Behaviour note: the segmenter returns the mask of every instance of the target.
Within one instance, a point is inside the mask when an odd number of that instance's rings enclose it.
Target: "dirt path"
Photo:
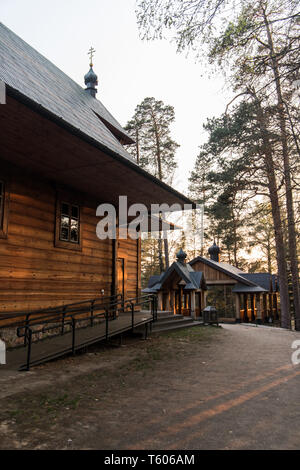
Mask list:
[[[300,339],[300,334],[268,328],[258,328],[235,325],[227,325],[222,328],[200,327],[180,331],[158,337],[152,337],[146,341],[127,339],[122,348],[109,348],[101,347],[90,349],[88,354],[68,358],[35,368],[30,372],[0,374],[0,449],[261,449],[300,449],[300,366],[291,364],[291,344],[296,339]]]

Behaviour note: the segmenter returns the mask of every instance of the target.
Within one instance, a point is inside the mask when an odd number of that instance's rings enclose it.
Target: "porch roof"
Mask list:
[[[241,276],[253,282],[264,289],[269,292],[274,292],[278,291],[277,278],[277,276],[273,274],[273,275],[269,273],[242,273]]]
[[[238,283],[237,283],[232,290],[233,293],[264,293],[269,291],[265,289],[263,287],[257,286],[248,286],[244,284]]]
[[[206,289],[206,285],[203,273],[199,271],[195,272],[192,267],[187,264],[183,264],[179,262],[174,262],[167,271],[163,273],[159,276],[154,276],[150,277],[147,288],[144,289],[143,292],[148,293],[155,293],[162,289],[172,273],[176,272],[178,275],[185,283],[183,290],[185,291],[201,289]]]

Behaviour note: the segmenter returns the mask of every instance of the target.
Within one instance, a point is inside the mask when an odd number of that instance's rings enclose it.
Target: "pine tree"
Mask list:
[[[249,246],[259,249],[265,257],[259,260],[259,270],[268,272],[271,274],[276,272],[276,251],[274,227],[272,218],[271,207],[269,203],[257,203],[248,218],[248,225],[250,229],[248,233],[249,235]]]
[[[136,108],[134,116],[127,124],[125,128],[135,141],[137,145],[128,149],[139,165],[146,170],[162,181],[171,184],[177,164],[175,157],[176,150],[179,146],[171,137],[171,125],[175,119],[175,115],[174,108],[152,97],[145,98]],[[167,234],[165,232],[163,240],[160,231],[157,241],[160,270],[161,272],[169,267],[169,251]],[[164,255],[162,246],[164,241]]]
[[[179,146],[171,137],[171,125],[175,119],[175,114],[173,106],[165,105],[162,101],[152,98],[146,98],[136,107],[134,117],[126,124],[125,129],[136,141],[136,147],[129,147],[128,150],[134,157],[140,166],[161,180],[167,183],[171,183],[177,164],[175,157],[176,151]]]
[[[261,165],[269,174],[266,181],[271,204],[276,242],[278,272],[281,284],[280,288],[283,326],[289,327],[289,304],[286,287],[287,281],[286,250],[290,256],[296,324],[296,329],[300,329],[300,295],[297,240],[299,233],[295,211],[295,203],[299,197],[299,180],[295,174],[299,166],[300,145],[299,140],[299,100],[295,106],[293,83],[300,80],[300,17],[298,0],[261,0],[233,2],[229,20],[225,22],[220,21],[222,12],[229,3],[225,0],[214,0],[207,2],[203,0],[188,0],[184,2],[167,0],[141,0],[138,4],[138,20],[141,31],[147,37],[152,39],[162,35],[164,30],[168,29],[175,32],[175,40],[179,51],[188,50],[199,50],[201,55],[203,48],[202,42],[206,42],[206,59],[227,72],[227,82],[236,94],[235,100],[244,98],[255,104],[257,125],[260,133],[260,157],[257,161],[255,172],[257,177]],[[284,245],[284,236],[281,201],[285,200],[288,235],[288,250]]]
[[[205,128],[209,133],[208,141],[203,145],[202,151],[210,155],[214,162],[214,166],[207,174],[207,179],[211,186],[209,211],[213,221],[213,228],[217,237],[225,240],[224,244],[229,252],[229,260],[235,263],[237,259],[236,255],[241,239],[241,229],[247,222],[247,201],[259,195],[264,195],[270,197],[273,225],[275,229],[275,234],[277,261],[281,298],[282,325],[289,328],[289,300],[287,279],[286,252],[282,217],[280,204],[278,180],[274,160],[274,155],[278,142],[278,137],[269,126],[273,109],[263,108],[256,96],[252,91],[252,102],[244,101],[220,117],[208,120]],[[238,213],[243,206],[246,210],[243,218],[243,211]],[[233,261],[231,257],[231,251],[233,255]]]

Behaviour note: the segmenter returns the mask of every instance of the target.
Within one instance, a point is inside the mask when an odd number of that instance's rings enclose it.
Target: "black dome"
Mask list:
[[[176,255],[176,257],[178,261],[179,262],[183,264],[184,264],[185,260],[187,256],[187,255],[183,250],[181,247],[180,249]]]
[[[215,242],[214,242],[212,246],[208,249],[208,252],[210,256],[211,260],[218,261],[219,261],[219,255],[221,251],[219,247],[220,246],[217,246]]]
[[[98,83],[98,78],[94,71],[92,67],[90,67],[90,69],[88,73],[84,76],[84,80],[86,85],[89,86],[89,84],[92,84],[97,85]]]
[[[87,88],[86,89],[91,95],[91,96],[95,97],[97,92],[96,86],[98,85],[98,78],[93,69],[91,65],[88,73],[84,76],[84,80]]]

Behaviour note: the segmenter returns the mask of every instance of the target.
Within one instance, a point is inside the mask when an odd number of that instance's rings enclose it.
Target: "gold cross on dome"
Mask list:
[[[95,53],[96,52],[94,48],[92,46],[89,50],[88,55],[90,55],[90,65],[92,68],[93,64],[93,56]]]

